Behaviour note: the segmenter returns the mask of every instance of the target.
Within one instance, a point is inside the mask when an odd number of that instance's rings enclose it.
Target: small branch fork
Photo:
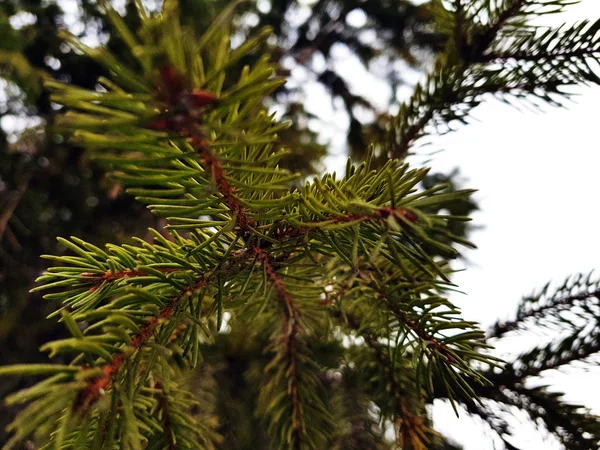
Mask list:
[[[274,286],[280,300],[284,304],[283,325],[283,339],[290,367],[289,393],[292,411],[292,424],[294,436],[294,449],[301,450],[301,434],[305,431],[303,418],[298,399],[297,361],[296,354],[296,344],[298,334],[301,330],[299,323],[300,314],[293,298],[271,264],[269,256],[264,250],[260,248],[258,243],[250,243],[251,232],[256,226],[255,221],[248,216],[245,209],[235,195],[235,191],[226,177],[220,162],[209,150],[208,143],[197,129],[193,114],[182,131],[189,136],[189,140],[192,146],[198,153],[206,170],[210,173],[215,181],[218,191],[224,197],[224,202],[233,213],[237,228],[238,234],[246,243],[247,249],[254,253],[257,259],[261,262]],[[209,98],[211,94],[205,93],[205,97]]]
[[[207,142],[196,128],[197,114],[180,114],[171,118],[158,120],[151,124],[151,128],[181,133],[188,136],[188,140],[197,151],[204,166],[214,179],[218,190],[234,216],[239,236],[247,243],[247,249],[254,253],[263,265],[275,287],[279,298],[285,306],[283,332],[284,340],[290,365],[290,398],[292,406],[292,418],[295,438],[295,448],[300,449],[301,442],[300,437],[305,428],[298,400],[296,364],[296,339],[300,331],[299,318],[300,314],[291,295],[273,267],[266,252],[255,244],[248,244],[252,229],[257,225],[247,215],[245,209],[236,197],[234,189],[226,178],[224,171],[219,161],[209,150]],[[73,410],[85,410],[95,403],[109,386],[111,381],[128,358],[148,341],[159,324],[173,315],[181,299],[195,290],[208,284],[208,277],[200,277],[197,281],[182,291],[132,338],[131,343],[133,350],[128,352],[122,351],[113,356],[112,361],[101,368],[103,375],[89,380],[86,386],[79,393],[73,406]],[[170,99],[177,98],[179,102],[185,102],[187,107],[191,106],[197,110],[214,102],[216,98],[207,92],[195,92],[188,96],[178,92],[170,92]],[[82,277],[97,278],[90,290],[94,290],[105,283],[128,277],[143,276],[147,274],[142,270],[125,270],[117,272],[106,272],[100,276],[90,273],[83,273]],[[164,81],[175,76],[171,71],[163,71]],[[174,269],[163,269],[162,272],[172,272]]]
[[[268,253],[257,244],[247,244],[249,249],[256,255],[257,260],[261,262],[274,286],[278,296],[284,307],[283,322],[283,339],[289,364],[289,382],[288,391],[290,399],[292,412],[292,424],[294,439],[294,450],[301,450],[302,435],[305,431],[303,416],[299,403],[298,392],[296,346],[298,334],[302,331],[299,323],[300,313],[292,296],[272,265]],[[247,216],[246,211],[234,195],[234,190],[226,178],[220,163],[208,150],[203,141],[195,137],[191,139],[193,146],[198,149],[203,162],[210,171],[226,204],[233,213],[242,238],[247,243],[251,235],[251,229],[256,227],[255,222]]]

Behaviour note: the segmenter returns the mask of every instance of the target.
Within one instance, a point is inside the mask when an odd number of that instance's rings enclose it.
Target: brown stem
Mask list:
[[[303,415],[299,405],[298,392],[297,366],[296,347],[297,339],[299,334],[302,330],[299,322],[300,318],[300,313],[292,296],[270,262],[269,255],[263,250],[259,248],[254,248],[253,250],[258,259],[263,265],[268,276],[275,287],[278,297],[284,307],[283,322],[283,340],[288,358],[289,364],[289,368],[288,372],[290,375],[288,393],[290,399],[292,412],[292,424],[294,439],[294,450],[301,450],[302,435],[305,430]]]
[[[17,189],[14,193],[13,197],[7,201],[8,205],[0,217],[0,241],[1,241],[7,228],[8,223],[12,217],[23,196],[27,190],[31,176],[29,175],[18,185]]]
[[[176,311],[180,301],[186,294],[206,285],[207,279],[203,276],[182,291],[175,297],[160,311],[158,315],[152,318],[136,335],[131,338],[131,346],[134,351],[128,352],[122,351],[115,354],[110,362],[101,367],[103,375],[89,380],[86,387],[81,390],[73,406],[74,411],[85,410],[95,403],[98,399],[108,388],[113,377],[117,374],[119,370],[132,354],[141,349],[148,341],[160,323],[170,318]]]
[[[430,346],[434,348],[438,352],[446,357],[447,360],[451,363],[456,362],[455,358],[445,344],[441,342],[433,336],[425,331],[416,321],[412,319],[393,302],[388,299],[384,292],[376,287],[374,287],[379,293],[378,298],[384,302],[389,309],[400,322],[404,324],[417,336],[422,340],[428,342]]]

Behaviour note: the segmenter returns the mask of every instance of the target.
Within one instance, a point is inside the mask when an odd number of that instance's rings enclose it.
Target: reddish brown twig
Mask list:
[[[387,298],[384,292],[376,288],[375,289],[379,292],[378,297],[380,300],[384,302],[389,309],[396,317],[399,321],[403,323],[417,336],[424,341],[428,342],[431,347],[432,347],[441,354],[445,356],[451,364],[457,361],[445,344],[441,342],[436,338],[427,332],[414,320],[408,316],[408,314],[400,309],[397,304]]]
[[[212,177],[220,194],[223,196],[225,205],[231,210],[235,218],[239,233],[245,241],[250,237],[250,230],[255,224],[247,215],[245,209],[235,195],[235,190],[227,179],[220,161],[210,150],[210,144],[198,128],[198,123],[205,109],[218,102],[218,98],[210,91],[196,90],[186,91],[184,87],[184,79],[177,73],[173,67],[168,66],[161,69],[161,98],[167,102],[166,111],[176,111],[169,116],[158,118],[149,126],[154,129],[167,131],[187,138],[192,146],[199,155],[205,169]]]
[[[121,271],[113,272],[109,270],[101,274],[88,272],[82,273],[79,275],[84,278],[89,278],[93,280],[93,284],[90,290],[92,292],[96,290],[105,283],[128,277],[137,277],[151,275],[143,270],[136,270],[126,269]],[[170,268],[158,268],[157,270],[164,273],[169,273],[179,271],[182,269]]]
[[[142,328],[138,334],[132,337],[130,345],[131,351],[122,351],[114,355],[110,363],[106,364],[101,368],[103,375],[89,380],[86,387],[81,390],[73,406],[74,411],[80,411],[85,410],[97,401],[100,396],[107,390],[113,377],[117,374],[119,370],[128,358],[136,351],[140,350],[143,345],[148,341],[159,324],[173,315],[177,308],[181,299],[189,293],[206,285],[206,279],[202,277],[193,284],[184,289],[163,308],[158,315],[154,317]]]
[[[268,253],[261,249],[256,247],[252,250],[262,264],[269,278],[275,287],[279,299],[284,307],[283,322],[283,340],[288,358],[289,364],[288,372],[290,377],[288,394],[290,399],[292,412],[292,425],[294,437],[294,449],[300,450],[302,440],[301,436],[305,429],[302,410],[299,405],[298,391],[296,344],[298,336],[302,329],[300,323],[300,313],[292,296],[270,262]]]
[[[225,173],[221,164],[217,157],[211,153],[206,141],[200,136],[192,135],[191,142],[193,146],[199,154],[205,168],[211,175],[219,192],[223,197],[225,205],[232,211],[236,222],[238,233],[243,240],[247,241],[251,235],[251,229],[256,227],[255,221],[247,215],[246,208],[240,202],[235,194],[235,190],[227,179]]]

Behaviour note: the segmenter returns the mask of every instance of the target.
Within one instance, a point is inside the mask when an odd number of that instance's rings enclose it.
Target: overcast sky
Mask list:
[[[465,179],[464,187],[480,189],[476,196],[481,211],[473,216],[475,226],[483,227],[470,236],[479,249],[467,252],[469,263],[465,271],[456,275],[454,281],[465,294],[451,297],[462,309],[467,319],[480,321],[485,328],[498,319],[514,315],[520,297],[540,288],[550,280],[560,283],[570,274],[600,269],[598,262],[600,253],[598,191],[600,160],[598,133],[600,129],[600,87],[577,89],[578,95],[567,109],[545,108],[545,113],[518,110],[495,100],[490,100],[474,112],[476,121],[452,134],[434,140],[432,148],[444,149],[429,162],[434,171],[448,172],[457,166]],[[334,155],[327,160],[329,170],[341,170],[345,163],[343,151],[347,118],[327,101],[322,86],[305,82],[307,75],[299,69],[294,74],[307,91],[307,108],[326,120],[324,136],[331,141]],[[549,373],[545,380],[565,392],[570,400],[585,404],[600,414],[600,396],[596,388],[600,375],[598,367],[587,373],[580,369]],[[450,407],[436,404],[434,411],[435,427],[446,435],[452,436],[468,450],[486,450],[495,448],[490,435],[464,419],[455,419]],[[375,77],[363,71],[357,61],[340,48],[336,66],[347,77],[354,91],[384,105],[390,93]],[[555,25],[564,22],[600,18],[600,0],[584,0],[565,14],[544,18],[542,23]],[[514,420],[520,430],[518,444],[528,450],[560,449],[559,444],[519,425],[523,417]],[[521,352],[524,346],[533,344],[530,337],[527,343],[522,339],[505,348],[510,352]],[[413,158],[416,163],[424,158]],[[353,20],[361,21],[358,14]]]

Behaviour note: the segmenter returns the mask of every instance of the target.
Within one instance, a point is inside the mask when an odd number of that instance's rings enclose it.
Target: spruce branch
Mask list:
[[[539,291],[524,298],[519,305],[516,318],[496,323],[488,333],[489,338],[495,340],[504,338],[516,332],[525,333],[542,332],[547,338],[533,348],[508,360],[504,372],[488,371],[484,374],[494,386],[473,386],[482,403],[478,405],[469,403],[464,405],[469,412],[484,419],[504,442],[506,448],[516,448],[507,441],[516,432],[508,427],[505,418],[513,412],[511,408],[526,412],[532,421],[558,438],[565,448],[589,449],[597,447],[600,441],[600,430],[597,417],[579,405],[572,404],[563,398],[563,394],[551,390],[548,386],[530,387],[533,377],[539,377],[549,370],[563,369],[573,362],[584,362],[600,352],[598,330],[598,281],[593,272],[588,274],[577,274],[569,277],[555,288],[550,282]],[[440,391],[434,396],[444,398],[445,394]]]
[[[394,425],[396,433],[398,437],[398,442],[401,447],[414,450],[426,450],[431,441],[430,436],[433,432],[425,425],[424,412],[422,416],[414,413],[414,408],[408,408],[402,396],[403,390],[398,382],[395,374],[397,370],[390,362],[384,347],[371,337],[363,334],[367,346],[373,350],[379,363],[383,369],[386,381],[386,390],[393,394],[395,406],[394,411]]]
[[[593,315],[593,309],[600,295],[600,280],[595,279],[593,272],[586,274],[576,274],[568,278],[559,286],[552,291],[552,286],[549,282],[538,292],[523,298],[518,307],[515,320],[500,321],[493,325],[488,333],[488,338],[499,338],[508,332],[525,329],[534,323],[539,326],[548,326],[554,323],[561,322],[560,314],[578,309]]]
[[[502,441],[506,449],[525,450],[525,447],[516,447],[511,441],[516,431],[508,425],[507,419],[515,409],[525,412],[533,424],[556,437],[566,449],[587,450],[598,447],[600,440],[600,427],[596,417],[580,405],[573,404],[564,400],[562,393],[553,392],[546,386],[528,388],[520,384],[502,385],[500,389],[481,389],[481,396],[482,402],[478,404],[473,403],[465,405],[470,414],[480,417],[486,422]]]
[[[200,278],[194,283],[186,288],[161,310],[159,314],[151,319],[146,326],[143,327],[137,335],[132,336],[130,345],[133,351],[132,353],[120,352],[113,356],[111,362],[101,367],[103,375],[99,377],[90,379],[87,386],[80,393],[73,406],[74,411],[79,411],[87,409],[98,400],[99,396],[107,390],[111,381],[128,358],[146,344],[161,321],[168,320],[174,313],[181,299],[192,292],[205,286],[207,281],[203,278]]]
[[[282,339],[285,350],[285,355],[288,380],[287,393],[290,399],[291,417],[291,439],[288,437],[288,444],[295,450],[300,450],[304,447],[303,442],[303,436],[306,432],[306,426],[304,422],[304,413],[298,397],[299,393],[298,380],[297,353],[298,335],[302,330],[300,324],[300,314],[293,298],[282,280],[278,275],[272,265],[267,254],[262,249],[254,248],[254,253],[263,266],[270,280],[275,287],[276,294],[279,300],[282,304],[283,313],[282,328]]]
[[[501,338],[513,331],[530,332],[536,330],[543,331],[550,338],[531,349],[523,353],[508,364],[511,373],[520,380],[539,375],[546,370],[559,369],[573,362],[582,361],[600,352],[600,342],[597,330],[600,294],[599,281],[591,273],[575,275],[566,279],[559,287],[552,291],[550,282],[538,293],[524,298],[519,305],[515,319],[497,323],[490,329],[489,338]]]
[[[552,434],[558,437],[565,448],[577,450],[596,448],[600,443],[600,425],[596,417],[579,405],[570,404],[564,401],[561,394],[549,391],[546,387],[527,388],[522,386],[517,386],[511,388],[512,394],[507,389],[505,396],[508,401],[506,402],[526,411],[533,421],[541,421]]]
[[[365,352],[357,351],[354,355],[353,362],[359,366],[360,370],[366,372],[371,383],[375,384],[379,383],[383,385],[386,396],[377,400],[384,416],[392,420],[399,444],[404,448],[419,450],[426,450],[434,432],[426,425],[425,412],[421,407],[417,407],[414,396],[414,392],[409,386],[415,382],[410,379],[398,379],[407,377],[402,368],[396,366],[403,363],[394,357],[390,348],[381,342],[377,335],[365,328],[360,319],[350,314],[346,314],[345,317],[350,327],[363,338],[367,349],[368,358],[364,360]],[[377,367],[377,375],[370,373],[373,367]]]
[[[594,63],[600,51],[600,22],[584,21],[569,27],[564,26],[557,29],[534,27],[526,23],[531,17],[560,12],[573,1],[512,0],[500,2],[478,1],[463,9],[461,2],[455,5],[456,11],[449,12],[439,4],[435,5],[440,30],[448,35],[447,49],[438,57],[431,73],[425,81],[417,85],[411,98],[401,106],[380,152],[381,161],[391,156],[403,159],[416,141],[428,133],[428,127],[432,126],[441,133],[451,131],[453,122],[466,122],[471,110],[481,103],[485,94],[491,94],[504,100],[514,97],[534,103],[536,99],[557,106],[561,105],[561,98],[571,96],[565,88],[570,86],[600,83]]]

